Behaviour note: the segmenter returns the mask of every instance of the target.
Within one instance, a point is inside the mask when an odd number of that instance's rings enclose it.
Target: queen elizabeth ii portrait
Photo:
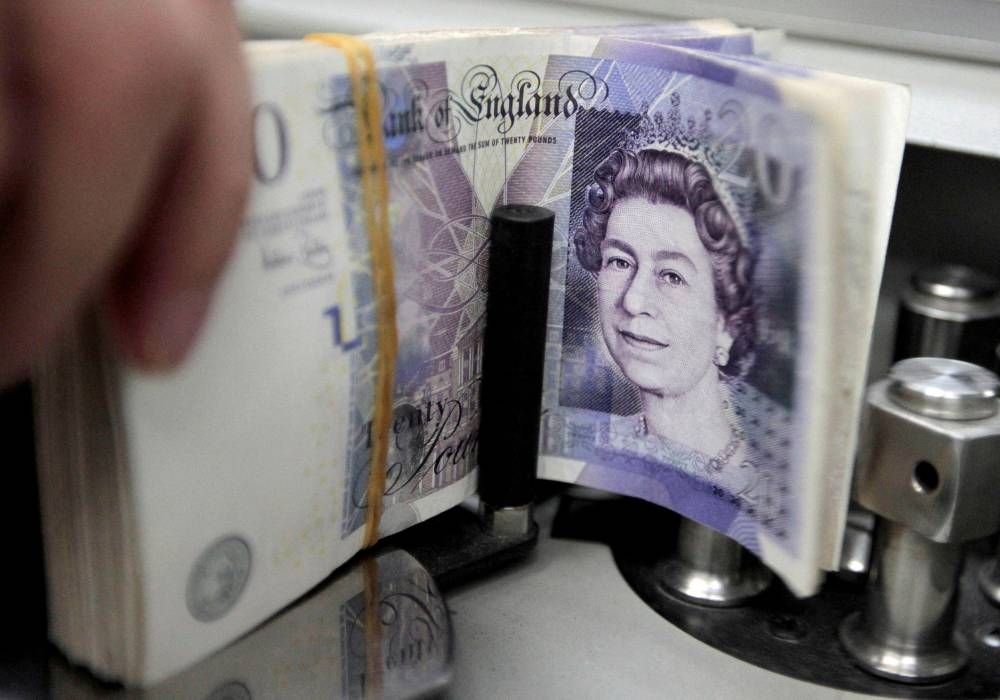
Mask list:
[[[609,437],[604,444],[624,455],[654,482],[660,481],[663,469],[679,471],[711,485],[745,509],[769,520],[780,504],[772,497],[778,474],[787,467],[789,411],[746,380],[753,370],[766,377],[768,368],[754,367],[759,348],[759,299],[755,298],[756,253],[731,201],[705,163],[679,148],[633,144],[618,142],[590,161],[597,164],[575,174],[581,194],[575,201],[570,257],[576,258],[567,277],[561,405],[606,413]]]
[[[633,151],[617,148],[596,169],[574,245],[580,265],[596,277],[600,328],[607,350],[626,378],[638,389],[641,405],[636,430],[684,445],[710,457],[709,468],[716,471],[746,459],[743,431],[730,411],[729,379],[741,377],[753,359],[754,319],[750,278],[754,266],[734,220],[723,204],[705,167],[678,153],[652,149]]]

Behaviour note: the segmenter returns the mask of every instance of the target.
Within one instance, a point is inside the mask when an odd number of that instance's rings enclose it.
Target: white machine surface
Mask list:
[[[633,592],[618,570],[606,544],[552,538],[549,534],[558,498],[546,502],[535,515],[542,531],[537,549],[526,562],[446,593],[455,633],[454,677],[447,698],[666,698],[793,698],[804,700],[871,697],[806,683],[741,662],[695,639],[663,619]]]

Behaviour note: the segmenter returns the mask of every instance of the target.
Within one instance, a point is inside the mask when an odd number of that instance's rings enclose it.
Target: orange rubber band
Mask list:
[[[373,545],[378,539],[386,474],[397,346],[394,270],[389,227],[388,200],[389,195],[385,147],[382,129],[382,108],[374,56],[367,43],[354,37],[336,34],[311,34],[306,40],[316,41],[340,50],[346,58],[351,81],[353,103],[355,107],[363,206],[371,251],[373,287],[377,325],[374,410],[372,421],[372,446],[367,496],[364,548]]]

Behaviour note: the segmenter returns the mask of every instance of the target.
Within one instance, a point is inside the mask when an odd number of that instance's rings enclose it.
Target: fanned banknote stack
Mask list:
[[[150,376],[123,365],[110,353],[97,320],[89,319],[37,376],[37,415],[51,638],[72,660],[132,685],[158,682],[238,637],[314,586],[366,544],[449,509],[474,493],[490,211],[500,203],[536,204],[555,211],[539,476],[645,498],[724,532],[755,552],[798,594],[811,594],[837,559],[847,502],[862,384],[904,136],[908,97],[904,88],[769,62],[779,37],[716,22],[614,28],[449,31],[247,44],[254,91],[255,181],[242,233],[205,330],[190,358],[176,374]]]

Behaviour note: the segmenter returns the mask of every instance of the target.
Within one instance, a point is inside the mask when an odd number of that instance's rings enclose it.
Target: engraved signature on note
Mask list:
[[[329,245],[310,231],[328,220],[327,193],[324,188],[315,188],[302,193],[296,202],[290,206],[274,209],[249,218],[245,226],[245,234],[256,242],[260,252],[261,267],[267,273],[298,266],[313,270],[326,270],[331,266],[332,256]]]
[[[272,271],[296,264],[315,270],[327,269],[330,265],[332,258],[329,246],[319,239],[312,237],[304,230],[296,230],[293,236],[284,236],[287,240],[280,241],[283,245],[260,245],[261,261],[262,266],[265,271]]]

